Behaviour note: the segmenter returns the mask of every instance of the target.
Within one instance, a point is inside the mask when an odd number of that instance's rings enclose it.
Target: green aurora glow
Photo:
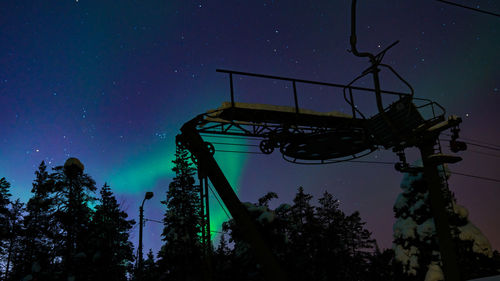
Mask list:
[[[143,192],[153,186],[156,186],[160,180],[168,180],[169,183],[174,176],[172,169],[175,150],[173,146],[165,146],[154,149],[150,153],[131,156],[122,162],[131,164],[115,168],[112,172],[109,183],[117,193],[135,194]],[[239,190],[240,182],[246,161],[246,155],[239,153],[230,153],[216,152],[215,158],[221,169],[237,195],[239,194]],[[215,198],[213,193],[210,191],[210,224],[211,230],[220,231],[222,223],[229,219]],[[235,140],[231,143],[245,144],[245,140]],[[164,188],[166,193],[167,187]],[[216,235],[215,231],[212,236]]]

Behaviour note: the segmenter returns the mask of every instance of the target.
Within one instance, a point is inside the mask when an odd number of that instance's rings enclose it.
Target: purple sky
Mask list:
[[[174,139],[182,124],[198,114],[217,107],[229,98],[227,76],[214,71],[218,68],[346,84],[368,67],[368,62],[348,53],[350,1],[97,1],[31,1],[19,0],[0,2],[0,175],[12,183],[14,196],[27,200],[36,168],[43,159],[50,167],[63,164],[67,157],[79,157],[100,187],[107,181],[132,218],[136,218],[139,205],[145,191],[153,190],[156,197],[146,203],[146,217],[161,220],[164,209],[160,202],[173,175],[170,171],[174,148]],[[445,106],[449,114],[457,114],[464,119],[461,136],[500,145],[499,123],[500,87],[500,22],[498,18],[429,0],[421,1],[386,0],[382,1],[358,1],[358,50],[375,52],[400,39],[399,44],[386,55],[384,62],[391,65],[413,85],[417,97],[432,99]],[[318,199],[326,189],[341,201],[341,207],[348,213],[358,210],[382,248],[391,247],[393,216],[392,210],[402,176],[389,165],[346,163],[321,166],[303,166],[286,163],[276,151],[271,156],[216,153],[217,158],[243,201],[254,201],[268,191],[276,191],[280,197],[277,202],[290,202],[299,185]],[[450,186],[460,203],[469,209],[471,220],[487,235],[496,250],[500,248],[500,228],[498,223],[500,183],[455,175],[450,179]],[[499,152],[471,146],[469,151],[461,153],[464,161],[450,167],[452,171],[500,179]],[[289,104],[291,97],[261,91],[264,86],[244,80],[236,82],[238,101]],[[312,110],[340,110],[345,106],[334,92],[329,94],[317,89],[300,96],[306,106],[323,105]],[[159,249],[161,225],[147,223],[145,248]],[[456,1],[460,3],[499,13],[500,5],[498,1]],[[397,156],[380,150],[363,160],[397,161]],[[389,76],[382,76],[382,88],[402,91],[406,89]],[[375,98],[366,93],[360,102],[368,111],[375,109]],[[214,221],[219,222],[226,217],[212,201]],[[365,79],[358,86],[371,87],[371,79]],[[409,152],[410,161],[417,159],[415,153]]]

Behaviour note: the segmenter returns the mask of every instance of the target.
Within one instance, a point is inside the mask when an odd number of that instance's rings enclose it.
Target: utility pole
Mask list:
[[[153,196],[153,192],[146,192],[145,196],[139,209],[140,212],[139,217],[140,223],[139,232],[139,236],[138,257],[139,255],[138,262],[138,270],[139,280],[142,280],[142,274],[143,270],[142,266],[143,262],[142,240],[143,236],[143,226],[144,218],[143,209],[145,201],[151,199]]]
[[[448,120],[434,126],[426,130],[425,134],[419,146],[423,163],[423,171],[428,187],[430,207],[433,215],[443,268],[443,272],[447,281],[461,281],[460,277],[459,270],[457,253],[453,241],[449,224],[448,215],[446,208],[448,203],[443,196],[443,179],[439,176],[438,166],[447,163],[455,163],[461,160],[460,157],[435,153],[434,147],[438,140],[440,132],[449,128],[457,126],[462,120],[457,117],[451,116]]]

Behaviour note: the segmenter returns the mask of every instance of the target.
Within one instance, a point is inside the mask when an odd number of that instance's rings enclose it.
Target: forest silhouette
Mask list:
[[[63,280],[68,281],[93,280],[266,280],[258,260],[253,254],[238,225],[231,219],[225,222],[217,236],[217,245],[204,245],[200,239],[202,219],[199,192],[195,178],[196,168],[186,150],[178,148],[173,162],[175,175],[166,191],[165,203],[166,210],[163,218],[162,247],[156,255],[150,250],[140,268],[129,233],[136,222],[130,219],[117,201],[110,186],[105,183],[98,191],[95,181],[83,171],[83,165],[75,158],[68,159],[64,166],[56,166],[50,173],[43,161],[35,173],[30,198],[27,203],[12,199],[9,182],[4,178],[0,178],[0,227],[1,280]],[[423,262],[415,275],[396,259],[393,249],[380,250],[358,211],[348,215],[341,210],[339,200],[326,191],[315,205],[312,196],[299,187],[292,203],[269,204],[279,199],[275,192],[267,192],[256,203],[243,203],[249,214],[256,222],[268,245],[280,264],[285,269],[290,280],[422,280],[428,270]],[[469,249],[473,246],[462,242],[460,254],[461,274],[468,279],[497,274],[500,267],[500,255],[496,250],[492,257],[481,256]]]

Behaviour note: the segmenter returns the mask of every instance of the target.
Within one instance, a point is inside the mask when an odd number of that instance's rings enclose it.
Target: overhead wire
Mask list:
[[[220,150],[216,149],[215,151],[217,152],[230,153],[236,153],[253,154],[264,154],[260,152],[244,151],[238,151],[224,150]]]
[[[393,162],[378,161],[360,160],[348,160],[350,161],[345,161],[348,162],[355,163],[376,164],[390,165],[394,165],[397,163]],[[450,172],[453,174],[470,177],[489,181],[500,182],[500,179],[496,179],[492,178],[473,175],[456,172]],[[255,152],[232,151],[219,150],[215,150],[219,152],[238,153],[247,153],[260,154],[264,155],[263,153]],[[500,157],[500,156],[496,155],[488,155],[491,156],[496,157]]]
[[[459,175],[474,178],[481,179],[489,181],[498,182],[500,182],[500,179],[497,179],[485,177],[468,174],[455,172],[450,171],[451,174]]]
[[[486,145],[470,142],[465,141],[463,142],[469,145],[479,147],[496,151],[500,151],[500,147],[494,147],[490,145]],[[442,141],[450,141],[450,139],[439,139]]]
[[[225,145],[242,146],[259,147],[259,145],[253,144],[245,144],[231,143],[227,143],[215,142],[211,142],[212,144]]]
[[[480,140],[469,138],[464,137],[460,137],[460,139],[465,140],[466,140],[481,144],[492,146],[500,148],[500,145],[491,143],[492,142],[487,142]],[[450,134],[444,133],[442,134],[451,137],[453,136]]]
[[[246,139],[255,140],[259,140],[261,139],[260,137],[250,136],[232,135],[216,135],[204,133],[202,133],[201,136],[206,137],[216,138],[233,139]]]
[[[228,218],[230,219],[232,218],[228,213],[223,205],[220,201],[216,192],[214,192],[214,191],[209,183],[207,181],[207,186],[208,186],[210,191],[211,191],[215,198],[218,203]]]
[[[436,1],[451,5],[467,9],[478,12],[491,15],[498,17],[500,17],[500,14],[499,14],[492,12],[471,7],[463,5],[449,1],[441,0],[436,0]]]
[[[500,146],[494,147],[498,145],[477,140],[466,138],[459,138],[465,140],[471,140],[467,142],[464,142],[470,145],[497,151],[500,151]],[[351,160],[346,162],[356,163],[375,164],[391,165],[395,165],[395,162],[374,161],[364,160]],[[450,172],[453,174],[479,179],[496,182],[500,182],[500,180],[492,178],[462,173],[456,172]],[[254,154],[258,154],[265,155],[262,152],[244,151],[224,150],[216,149],[217,152],[228,153]],[[258,147],[258,145],[246,144],[223,143],[217,142],[211,142],[214,144],[224,145],[245,146]],[[244,137],[223,136],[219,136],[207,135],[209,137],[221,138],[232,139],[243,139]],[[490,154],[478,151],[471,150],[471,152],[484,155],[493,157],[500,158],[500,155]],[[209,186],[216,199],[219,204],[223,209],[227,216],[229,216],[225,209],[220,202],[213,189]],[[442,139],[442,141],[451,141],[448,139]],[[448,134],[444,134],[450,137],[452,136]]]
[[[500,155],[487,153],[475,150],[468,149],[467,151],[470,152],[474,153],[488,156],[496,158],[500,158]]]
[[[457,172],[450,171],[451,174],[454,174],[469,177],[480,179],[487,180],[487,181],[500,182],[500,179],[491,178],[487,177],[480,176],[468,174]],[[357,160],[353,160],[351,161],[347,161],[350,162],[367,163],[372,164],[382,164],[386,165],[390,164],[392,165],[396,164],[395,162],[391,162],[375,161],[369,161]]]

